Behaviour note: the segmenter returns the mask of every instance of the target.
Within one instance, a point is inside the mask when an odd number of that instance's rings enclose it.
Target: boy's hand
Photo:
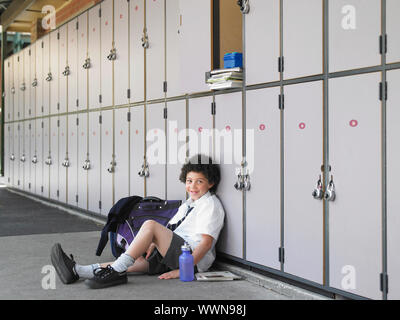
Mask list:
[[[175,270],[174,270],[163,274],[158,277],[160,279],[167,280],[171,279],[175,279],[179,278],[180,275],[179,270],[179,269]]]
[[[153,242],[149,247],[146,252],[146,259],[145,257],[146,261],[150,256],[156,247],[156,246]]]

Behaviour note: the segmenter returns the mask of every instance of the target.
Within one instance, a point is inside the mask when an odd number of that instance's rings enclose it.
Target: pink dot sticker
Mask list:
[[[94,132],[93,130],[93,136],[97,135],[96,134],[95,130]]]
[[[300,129],[303,130],[306,128],[306,124],[304,123],[300,123],[299,126]]]
[[[157,134],[158,132],[156,128],[154,131],[154,134]]]
[[[174,131],[176,133],[178,133],[178,128],[175,128]]]
[[[74,133],[72,131],[71,136],[74,136]]]
[[[136,130],[136,135],[140,134],[139,133],[139,130]]]
[[[120,19],[123,19],[123,14],[120,14]]]
[[[350,122],[350,126],[354,128],[358,126],[358,121],[356,120],[351,120]]]
[[[105,134],[108,135],[109,135],[109,131],[106,131]]]
[[[265,131],[266,127],[266,125],[265,124],[261,124],[259,127],[259,128],[261,131]]]
[[[84,132],[83,133],[82,131],[81,136],[84,136]]]
[[[108,21],[107,22],[106,20],[105,25],[108,26]]]
[[[225,128],[227,132],[230,132],[231,131],[231,127],[228,125],[229,126],[225,126],[227,127]]]
[[[198,130],[200,133],[204,130],[203,129],[202,127],[199,127]]]
[[[120,134],[121,135],[123,135],[123,131],[121,129]]]
[[[139,7],[137,5],[135,8],[135,11],[138,11],[139,9]]]

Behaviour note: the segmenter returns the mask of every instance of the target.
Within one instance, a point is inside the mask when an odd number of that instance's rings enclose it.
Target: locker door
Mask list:
[[[42,196],[48,198],[50,194],[50,172],[51,163],[52,156],[51,158],[50,141],[50,130],[49,132],[50,126],[50,122],[49,118],[45,118],[44,120],[43,118],[43,163],[44,161],[43,168],[43,187]]]
[[[146,52],[146,57],[147,61],[146,66],[146,80],[147,100],[159,99],[164,97],[163,86],[165,79],[165,51],[164,26],[165,22],[164,9],[164,1],[160,0],[146,0],[146,15],[147,31],[149,39],[149,47]]]
[[[14,123],[10,123],[12,124],[9,124],[9,150],[10,154],[9,159],[10,159],[9,166],[9,185],[12,186],[14,185],[14,170],[15,158],[14,147],[15,149],[14,142],[14,129],[16,125]]]
[[[37,165],[35,162],[36,157],[37,153],[36,146],[36,122],[37,121],[33,120],[30,123],[30,138],[31,154],[30,158],[27,159],[27,161],[30,161],[31,168],[31,172],[30,191],[32,193],[36,193],[36,171]]]
[[[89,107],[87,105],[88,83],[88,69],[84,68],[84,65],[88,56],[88,14],[89,13],[85,12],[78,17],[78,45],[77,43],[78,49],[77,69],[78,79],[77,81],[78,85],[78,110],[85,110]]]
[[[25,88],[24,77],[24,51],[20,51],[19,54],[19,87],[18,85],[19,93],[19,119],[22,120],[24,119],[24,99],[26,87]]]
[[[330,203],[329,210],[330,262],[330,286],[373,299],[382,299],[382,294],[379,287],[379,276],[381,272],[381,178],[381,104],[379,100],[378,90],[381,77],[380,73],[331,79],[329,89],[329,118],[330,122],[329,131],[329,145],[330,163],[336,189],[337,199]]]
[[[99,207],[101,192],[100,186],[101,178],[101,160],[100,155],[101,147],[100,143],[101,135],[101,131],[99,118],[100,116],[100,112],[90,112],[89,115],[89,126],[88,130],[89,134],[89,154],[90,168],[88,171],[88,210],[96,213],[100,213],[100,205]]]
[[[11,138],[10,140],[11,135],[10,131],[11,127],[11,124],[6,123],[4,127],[4,176],[6,179],[6,185],[10,184],[11,178],[11,168],[10,164],[11,160],[10,161],[11,153],[11,148],[10,144]],[[6,65],[6,62],[3,64]]]
[[[368,7],[363,0],[339,0],[339,1],[329,1],[329,28],[330,32],[329,36],[330,72],[373,66],[381,64],[381,58],[379,50],[379,37],[381,33],[381,0],[370,0]]]
[[[35,81],[36,83],[36,45],[34,44],[29,47],[30,53],[30,78],[27,83],[27,87],[28,86],[31,88],[30,93],[30,108],[28,112],[29,116],[33,118],[36,116],[36,93],[37,91]]]
[[[183,88],[183,92],[188,93],[206,91],[210,90],[205,82],[205,72],[210,71],[211,67],[211,7],[209,1],[187,0],[180,0],[180,7],[182,18],[182,25],[180,30],[181,34],[181,42],[179,47],[181,60],[181,79],[184,79]]]
[[[129,126],[128,117],[129,109],[119,109],[115,111],[115,160],[116,164],[114,177],[115,185],[115,202],[122,198],[129,196],[129,159],[130,155],[129,144]]]
[[[277,98],[280,93],[279,88],[251,91],[247,93],[247,113],[246,149],[251,188],[246,194],[246,260],[275,269],[280,269],[278,250],[280,246],[280,188],[281,183],[280,170],[280,112],[277,105]]]
[[[36,147],[36,154],[37,162],[35,166],[36,168],[36,178],[35,191],[37,195],[42,195],[43,181],[43,166],[44,162],[43,157],[43,127],[42,123],[43,123],[41,119],[37,119],[36,122],[36,139],[35,143]]]
[[[59,28],[59,86],[59,113],[61,114],[67,112],[67,105],[68,91],[67,89],[68,77],[63,74],[67,66],[67,47],[68,43],[67,30],[67,25],[65,24]]]
[[[186,199],[185,184],[179,180],[181,169],[185,162],[186,158],[186,151],[187,147],[186,142],[186,100],[168,102],[167,135],[167,199],[174,200],[180,200],[184,201]]]
[[[50,48],[51,52],[50,57],[50,71],[52,79],[50,82],[50,114],[58,114],[59,92],[59,84],[61,72],[59,66],[59,48],[58,31],[50,32]]]
[[[398,36],[395,36],[400,28],[400,20],[398,19],[400,12],[400,5],[399,1],[393,0],[386,0],[386,12],[387,26],[386,24],[388,38],[388,42],[387,63],[392,63],[400,61],[400,40]]]
[[[10,75],[9,77],[10,71],[10,59],[8,58],[4,60],[4,105],[5,121],[10,121],[10,90],[10,79],[9,81]]]
[[[77,115],[68,115],[68,156],[70,164],[67,171],[68,178],[67,203],[71,205],[77,205],[77,199],[78,167],[78,153],[77,120]]]
[[[77,205],[81,208],[87,210],[87,204],[88,176],[87,171],[83,167],[87,158],[88,152],[88,141],[87,130],[88,114],[79,114],[78,117],[79,120],[78,125],[78,159],[77,163],[78,177],[77,189],[78,201]]]
[[[101,93],[100,89],[101,79],[101,56],[105,54],[102,53],[100,43],[101,43],[100,30],[100,5],[88,10],[89,20],[89,32],[88,34],[89,38],[88,57],[90,60],[90,68],[88,69],[89,95],[89,109],[95,109],[100,107],[100,100],[99,98]]]
[[[21,123],[17,122],[14,125],[14,152],[13,152],[15,157],[14,166],[14,173],[13,186],[17,188],[19,187],[20,183],[20,129],[20,124]]]
[[[131,107],[131,119],[130,130],[131,134],[130,145],[130,195],[144,196],[144,178],[139,176],[138,173],[141,169],[144,161],[144,152],[145,154],[144,145],[145,134],[144,129],[144,106]]]
[[[279,1],[273,0],[256,0],[251,2],[251,9],[249,13],[246,17],[246,68],[247,72],[246,79],[248,85],[260,83],[270,82],[279,80],[279,74],[277,64],[278,58],[280,54],[279,47]]]
[[[42,116],[43,114],[43,98],[44,82],[44,78],[47,76],[44,76],[43,69],[43,50],[42,46],[44,46],[44,44],[43,40],[39,39],[39,40],[35,42],[36,48],[36,77],[37,81],[36,92],[36,116]]]
[[[285,124],[284,159],[285,163],[284,184],[284,228],[285,272],[289,273],[314,282],[323,283],[323,206],[322,201],[314,199],[311,194],[320,174],[323,161],[322,118],[323,102],[321,81],[303,84],[285,86]]]
[[[179,96],[183,94],[183,82],[181,78],[181,63],[180,65],[181,57],[180,47],[179,49],[181,39],[180,32],[180,15],[179,0],[169,0],[166,9],[166,35],[167,39],[166,44],[166,70],[167,92],[167,97]]]
[[[204,97],[190,100],[189,101],[188,117],[189,119],[188,134],[189,138],[188,153],[190,158],[198,154],[206,155],[211,157],[213,153],[212,151],[213,145],[212,135],[213,125],[211,113],[211,105],[213,101],[211,97]]]
[[[24,51],[24,88],[25,86],[24,95],[24,119],[32,118],[31,117],[30,111],[31,107],[31,103],[30,99],[31,93],[31,89],[32,89],[30,81],[31,77],[30,72],[31,72],[30,68],[31,62],[30,48],[28,46]]]
[[[101,165],[102,163],[101,172],[101,213],[106,216],[113,205],[113,175],[112,171],[113,153],[113,110],[110,110],[102,112],[101,137]]]
[[[68,76],[68,110],[69,112],[77,110],[79,105],[78,98],[78,87],[77,83],[78,79],[78,60],[77,31],[78,33],[77,26],[77,18],[68,23],[68,34],[67,59],[70,72]]]
[[[14,65],[14,71],[13,69],[14,77],[14,88],[15,92],[14,97],[14,120],[16,121],[21,119],[20,116],[20,98],[21,94],[20,85],[20,79],[19,81],[20,75],[20,71],[19,73],[20,65],[20,54],[15,54],[13,55]]]
[[[68,157],[67,150],[67,136],[68,132],[67,121],[67,116],[60,116],[59,119],[59,201],[66,203],[67,199],[66,200],[67,192],[67,167],[64,166],[63,163]]]
[[[218,196],[224,207],[226,216],[225,221],[225,225],[220,237],[219,246],[220,250],[227,254],[241,258],[243,257],[243,203],[242,192],[236,191],[234,185],[237,179],[237,169],[240,168],[242,157],[242,93],[236,93],[217,96],[216,99],[217,109],[215,119],[215,152],[213,158],[220,164],[221,172],[221,181],[218,190]]]
[[[114,37],[116,52],[116,59],[114,62],[114,73],[119,76],[114,78],[114,89],[115,105],[123,105],[129,103],[128,97],[129,81],[129,65],[130,61],[129,52],[129,31],[129,2],[122,0],[114,0],[114,29],[115,27]]]
[[[322,19],[323,10],[322,5],[323,1],[319,0],[285,0],[283,3],[283,47],[285,79],[295,78],[313,75],[322,73],[322,59],[323,53],[322,32],[323,28]]]
[[[400,158],[399,130],[398,125],[400,118],[399,105],[400,107],[400,95],[398,90],[391,90],[388,97],[387,114],[387,193],[387,216],[388,238],[388,263],[389,285],[389,299],[400,299],[400,273],[397,271],[400,270],[400,258],[398,254],[400,250],[399,246],[400,242],[400,214],[400,201],[398,195],[398,183],[400,175],[400,171],[398,165]],[[388,82],[390,88],[395,88],[400,86],[400,71],[396,70],[387,72]]]
[[[144,101],[144,50],[141,39],[142,39],[144,26],[144,0],[130,0],[130,11],[130,78],[131,100],[133,102]]]
[[[50,83],[49,79],[50,69],[50,35],[48,34],[43,37],[43,50],[42,48],[43,56],[43,115],[48,115],[50,111],[50,95],[51,97],[50,88]]]
[[[146,141],[147,145],[146,156],[149,167],[150,174],[146,181],[146,186],[147,196],[154,196],[163,199],[166,197],[166,152],[166,139],[165,130],[164,109],[165,105],[163,103],[159,104],[147,105],[147,124]]]
[[[113,0],[106,0],[101,3],[101,72],[102,76],[101,81],[102,107],[113,106],[113,63],[107,57],[110,53],[113,47]]]
[[[31,191],[29,190],[30,182],[30,130],[30,121],[27,121],[23,122],[24,131],[24,135],[23,142],[24,146],[23,155],[21,159],[23,161],[23,165],[24,179],[22,184],[23,188],[23,190],[27,191]]]
[[[50,167],[50,198],[54,200],[58,200],[59,190],[59,167],[60,163],[59,148],[59,117],[52,117],[50,121],[50,129],[51,127],[50,136],[50,146],[52,163]]]

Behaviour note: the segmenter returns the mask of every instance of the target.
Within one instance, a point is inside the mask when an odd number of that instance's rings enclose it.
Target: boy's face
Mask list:
[[[193,172],[189,172],[186,177],[186,190],[187,192],[190,196],[193,201],[195,201],[199,199],[205,194],[212,188],[214,184],[209,183],[209,182],[205,176],[201,173]]]

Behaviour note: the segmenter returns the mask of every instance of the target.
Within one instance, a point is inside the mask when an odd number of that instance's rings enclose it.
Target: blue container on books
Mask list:
[[[225,69],[230,68],[234,68],[238,67],[242,68],[243,66],[243,57],[242,53],[234,52],[232,53],[228,53],[224,55],[224,67]]]

